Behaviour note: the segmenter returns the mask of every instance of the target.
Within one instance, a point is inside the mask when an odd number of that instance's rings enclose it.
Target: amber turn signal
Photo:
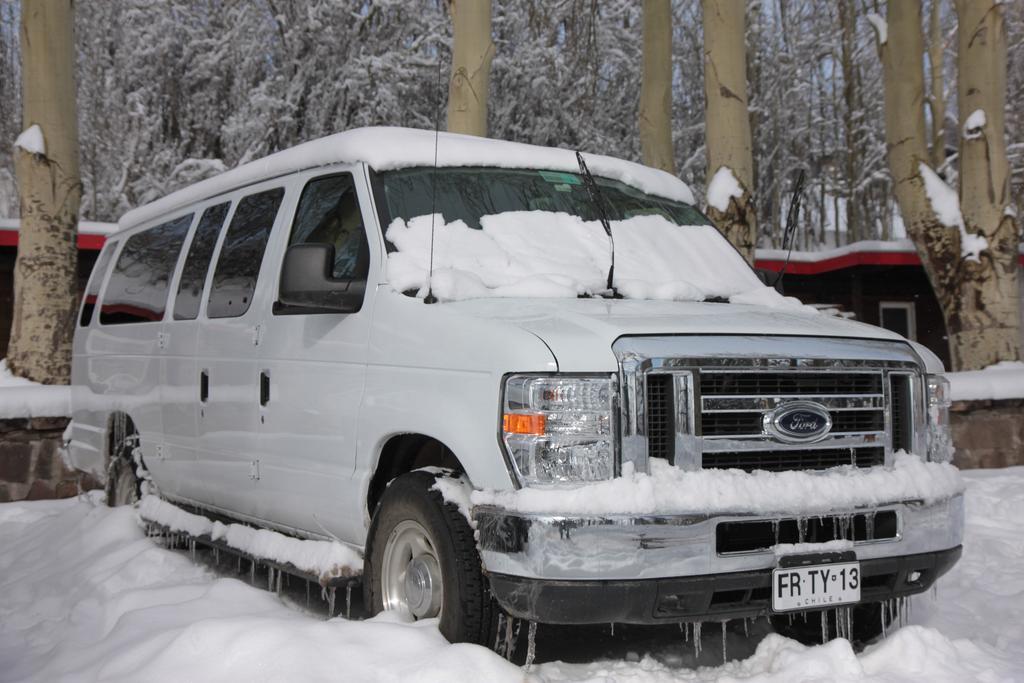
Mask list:
[[[503,428],[505,433],[509,433],[535,435],[544,435],[546,432],[546,417],[542,414],[505,413],[503,417]]]

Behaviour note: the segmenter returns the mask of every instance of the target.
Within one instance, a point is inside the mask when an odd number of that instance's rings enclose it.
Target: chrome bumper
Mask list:
[[[773,549],[737,554],[716,553],[716,528],[719,523],[734,521],[793,519],[794,515],[725,514],[712,516],[696,514],[653,516],[616,515],[571,517],[560,515],[524,514],[490,506],[476,506],[474,512],[483,564],[488,573],[534,579],[567,581],[652,579],[708,575],[766,569],[777,565]],[[896,538],[855,543],[854,549],[859,560],[897,557],[952,549],[962,544],[964,512],[963,495],[927,505],[917,502],[902,502],[843,511],[829,511],[828,517],[891,509],[897,513],[898,527]]]

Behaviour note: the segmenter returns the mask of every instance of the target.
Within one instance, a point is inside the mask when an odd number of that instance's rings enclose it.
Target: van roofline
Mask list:
[[[354,129],[313,140],[242,165],[213,177],[188,186],[124,214],[117,223],[121,231],[133,228],[179,209],[249,185],[315,168],[346,163],[364,163],[378,171],[421,166],[433,166],[435,157],[435,131],[394,127],[368,127]],[[508,168],[535,168],[556,171],[579,172],[575,151],[452,133],[437,133],[437,165],[443,167],[468,166],[492,166]],[[586,153],[584,158],[594,174],[623,182],[650,194],[693,205],[695,197],[685,183],[669,173],[633,162],[606,156]]]

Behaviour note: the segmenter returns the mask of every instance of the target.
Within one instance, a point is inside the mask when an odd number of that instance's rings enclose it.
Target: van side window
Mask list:
[[[369,262],[369,249],[352,174],[346,173],[313,179],[305,186],[298,206],[289,244],[319,243],[332,245],[335,250],[333,277],[337,279],[365,280],[368,274]]]
[[[243,315],[249,308],[256,285],[265,249],[276,215],[284,194],[283,188],[276,188],[241,198],[237,206],[220,251],[213,279],[207,310],[208,318],[237,317]]]
[[[108,325],[161,321],[167,303],[169,282],[194,215],[189,214],[138,233],[128,238],[120,254],[105,291],[100,311],[100,324]]]
[[[230,207],[230,202],[224,202],[207,208],[202,215],[192,240],[181,275],[173,311],[173,319],[178,320],[191,320],[196,318],[200,309],[201,297],[215,246],[221,229]]]
[[[100,289],[103,279],[106,274],[113,256],[117,248],[117,242],[111,241],[106,244],[93,268],[83,299],[79,323],[82,328],[90,325]]]

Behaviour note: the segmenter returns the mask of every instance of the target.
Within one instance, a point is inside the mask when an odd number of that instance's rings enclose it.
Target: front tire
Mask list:
[[[108,507],[116,507],[134,504],[140,500],[142,492],[142,482],[139,478],[135,460],[135,450],[138,444],[138,436],[133,427],[129,423],[121,428],[119,437],[112,435],[112,444],[109,467],[107,471],[106,498]]]
[[[440,493],[432,488],[439,475],[424,471],[415,471],[398,477],[390,483],[372,520],[364,562],[364,598],[371,612],[376,614],[386,609],[403,612],[415,619],[438,618],[440,631],[450,642],[467,642],[485,645],[492,644],[497,609],[490,596],[486,580],[483,576],[472,528],[455,506],[444,501]]]

